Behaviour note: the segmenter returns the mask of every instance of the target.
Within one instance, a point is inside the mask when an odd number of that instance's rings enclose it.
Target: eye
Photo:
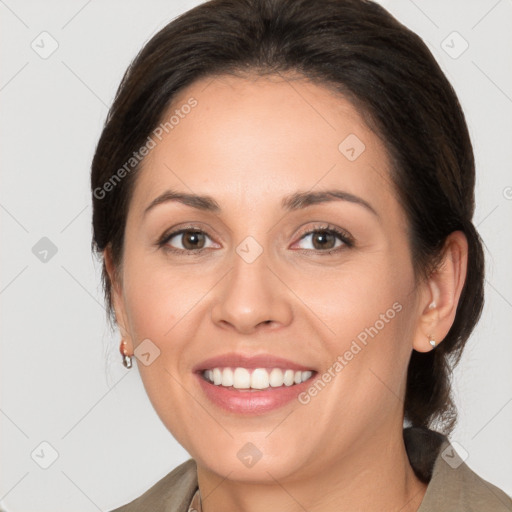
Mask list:
[[[311,250],[321,253],[325,253],[329,254],[343,250],[344,247],[352,247],[354,244],[353,238],[347,232],[331,226],[318,226],[302,235],[300,241],[310,239],[309,246],[304,249]]]
[[[207,233],[199,228],[190,226],[169,233],[165,233],[157,243],[157,245],[167,251],[182,254],[187,254],[191,255],[201,253],[202,251],[216,246]],[[354,246],[354,239],[348,232],[329,225],[324,225],[320,226],[316,226],[300,236],[300,241],[310,239],[309,247],[301,248],[302,251],[313,252],[326,255],[338,252],[346,248]]]
[[[162,238],[158,243],[158,245],[172,252],[199,252],[210,247],[206,246],[207,240],[211,238],[203,231],[197,228],[193,228],[189,227],[178,230],[168,234],[164,234]]]

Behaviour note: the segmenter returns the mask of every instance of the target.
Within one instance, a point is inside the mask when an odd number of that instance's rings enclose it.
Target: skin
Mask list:
[[[402,438],[406,369],[412,350],[430,351],[429,334],[441,343],[452,324],[466,272],[467,243],[463,233],[453,232],[446,242],[444,262],[429,278],[416,284],[407,234],[407,219],[391,184],[386,146],[367,126],[351,103],[326,88],[290,76],[256,77],[221,76],[197,81],[177,95],[170,112],[194,96],[199,104],[151,150],[137,179],[127,219],[123,262],[116,278],[108,249],[104,256],[112,279],[115,312],[128,355],[146,338],[156,345],[161,353],[149,366],[137,362],[147,394],[165,426],[198,463],[198,479],[204,512],[256,511],[416,511],[427,488],[412,473]],[[306,406],[293,402],[267,414],[245,417],[219,409],[204,396],[191,368],[201,360],[228,352],[271,353],[324,372],[347,350],[359,333],[376,322],[396,302],[403,307]],[[281,198],[298,191],[319,191],[334,188],[345,190],[367,201],[377,213],[349,201],[324,202],[288,213],[281,208]],[[212,196],[222,208],[220,213],[204,212],[171,200],[143,213],[149,204],[167,189]],[[190,224],[207,234],[198,246],[208,247],[197,256],[190,256],[190,237],[178,235],[166,244],[183,252],[177,255],[156,246],[161,235]],[[342,248],[328,255],[311,232],[326,223],[349,232],[355,240],[353,248],[332,237],[327,248]],[[247,263],[235,250],[248,235],[254,238],[264,251],[253,263]],[[351,133],[364,142],[365,150],[352,162],[337,147]],[[236,455],[248,441],[256,446],[263,457],[248,469]]]

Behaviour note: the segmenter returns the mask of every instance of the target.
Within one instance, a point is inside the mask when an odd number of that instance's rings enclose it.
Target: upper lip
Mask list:
[[[305,371],[309,370],[313,370],[311,366],[304,365],[287,359],[275,356],[271,354],[262,354],[252,355],[237,353],[228,353],[209,358],[199,363],[193,367],[193,372],[201,372],[208,369],[230,367],[234,368],[239,367],[250,369],[261,368],[280,368]]]

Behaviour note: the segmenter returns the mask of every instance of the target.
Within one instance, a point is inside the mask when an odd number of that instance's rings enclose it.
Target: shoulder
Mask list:
[[[469,467],[459,455],[451,443],[445,438],[436,451],[432,474],[423,500],[418,512],[439,512],[443,511],[458,512],[512,512],[512,498],[503,491],[478,475]]]
[[[186,512],[190,502],[197,488],[197,469],[195,459],[188,459],[187,461],[178,466],[136,499],[110,512]]]

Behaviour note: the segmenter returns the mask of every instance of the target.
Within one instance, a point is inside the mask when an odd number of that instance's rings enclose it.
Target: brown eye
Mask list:
[[[162,245],[171,246],[168,248],[172,249],[189,252],[191,251],[204,249],[208,236],[203,231],[192,229],[184,229],[179,231],[172,233],[162,241]],[[171,243],[174,239],[178,240],[177,247],[175,242]]]
[[[336,237],[331,232],[325,231],[317,231],[312,234],[312,244],[314,248],[318,250],[327,249],[331,249],[335,248],[336,241]]]
[[[203,248],[205,241],[205,237],[203,233],[196,231],[188,231],[183,233],[182,234],[182,243],[185,249],[189,249],[191,250]]]
[[[316,251],[320,254],[331,254],[354,246],[354,240],[349,233],[333,227],[324,226],[322,227],[318,227],[307,232],[301,236],[299,243],[309,240],[310,241],[307,247],[298,247],[303,250]]]

